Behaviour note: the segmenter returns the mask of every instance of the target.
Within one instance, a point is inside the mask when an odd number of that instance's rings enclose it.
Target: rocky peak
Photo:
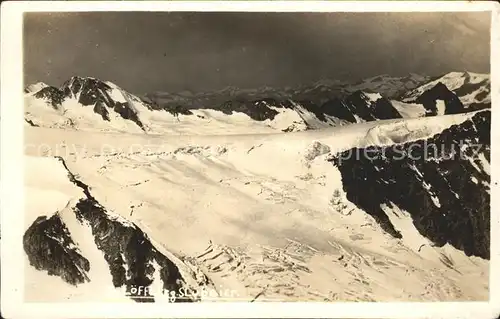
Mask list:
[[[78,102],[85,106],[91,105],[95,105],[99,101],[103,103],[108,107],[113,107],[116,102],[112,100],[108,93],[111,88],[110,86],[102,81],[89,77],[81,77],[75,76],[66,82],[65,82],[61,88],[66,94],[68,96],[78,98]]]
[[[365,121],[371,121],[381,119],[388,119],[401,118],[401,116],[393,106],[391,102],[380,94],[357,90],[345,98],[341,99],[336,98],[322,105],[322,108],[326,114],[354,123],[358,122],[357,121],[356,117]]]
[[[61,105],[65,98],[65,96],[64,92],[57,88],[52,86],[48,86],[43,88],[34,94],[34,97],[48,101],[54,108],[58,108]]]
[[[464,107],[457,95],[448,89],[446,85],[439,81],[435,86],[430,89],[425,91],[419,97],[415,99],[415,102],[423,105],[427,112],[427,115],[438,115],[438,108],[437,106],[438,100],[443,100],[445,107],[444,114],[456,114],[464,112]]]
[[[145,126],[139,118],[136,107],[132,103],[140,103],[144,108],[152,109],[148,104],[136,97],[126,92],[117,86],[109,82],[105,82],[91,77],[85,77],[73,76],[59,88],[49,86],[43,88],[33,95],[33,97],[46,100],[51,105],[55,108],[59,107],[67,100],[74,99],[82,106],[87,107],[92,107],[94,112],[99,115],[106,121],[111,121],[111,112],[115,112],[123,119],[132,121],[142,129],[145,130]]]

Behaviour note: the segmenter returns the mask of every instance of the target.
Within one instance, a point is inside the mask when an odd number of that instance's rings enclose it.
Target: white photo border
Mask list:
[[[354,318],[497,318],[500,314],[500,219],[498,211],[500,207],[499,179],[500,169],[500,147],[491,147],[491,229],[490,302],[446,302],[424,303],[395,302],[351,303],[343,302],[243,303],[221,302],[217,303],[171,304],[150,304],[134,303],[130,304],[90,303],[24,303],[24,296],[22,230],[24,211],[23,145],[24,141],[23,104],[23,62],[22,25],[24,12],[91,11],[176,11],[327,12],[425,12],[492,11],[491,38],[491,91],[492,109],[500,102],[500,4],[487,1],[264,1],[53,1],[12,1],[1,3],[1,73],[0,160],[1,264],[1,309],[3,317],[70,318],[121,318],[191,317],[246,318],[268,317],[289,318],[324,318],[331,317]],[[500,112],[493,111],[492,116],[492,141],[500,141]]]

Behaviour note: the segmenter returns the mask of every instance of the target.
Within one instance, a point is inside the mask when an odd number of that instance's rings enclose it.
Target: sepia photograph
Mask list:
[[[89,3],[69,11],[71,2],[54,11],[49,1],[38,10],[25,1],[18,31],[19,86],[7,87],[6,24],[2,23],[2,91],[16,97],[15,104],[2,100],[2,216],[2,236],[9,227],[7,218],[19,219],[16,237],[2,237],[2,299],[6,298],[4,263],[13,258],[5,250],[16,251],[20,303],[41,305],[107,304],[115,308],[160,305],[165,313],[175,304],[242,303],[252,305],[267,303],[349,304],[407,302],[482,302],[487,318],[491,318],[493,273],[490,262],[499,255],[493,247],[493,186],[492,101],[497,101],[499,80],[493,76],[493,23],[499,7],[485,2],[459,8],[439,11],[411,9],[395,11],[386,3],[386,10],[353,10],[319,6],[278,10],[243,2],[225,11],[207,2],[208,11],[193,7],[151,10],[134,1],[137,10],[120,10],[117,1],[96,9]],[[21,153],[3,163],[11,154],[4,144],[14,144],[15,131]],[[23,174],[15,184],[8,183],[16,165]],[[14,193],[20,194],[19,212],[13,210]],[[411,307],[401,317],[412,317]],[[18,125],[19,129],[7,130],[6,125]],[[10,116],[5,108],[17,109]]]

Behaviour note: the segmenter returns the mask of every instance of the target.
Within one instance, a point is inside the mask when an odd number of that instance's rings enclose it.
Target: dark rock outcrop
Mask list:
[[[95,105],[99,101],[109,108],[113,108],[116,102],[109,96],[108,91],[111,90],[111,87],[105,83],[99,80],[91,78],[73,77],[63,85],[61,89],[65,92],[68,97],[72,96],[74,97],[78,97],[78,102],[85,106],[91,105]]]
[[[26,231],[23,238],[23,243],[24,249],[32,266],[39,270],[47,270],[49,275],[55,275],[60,277],[65,281],[71,284],[75,285],[90,281],[86,274],[90,269],[90,262],[80,253],[72,239],[67,228],[57,213],[49,218],[42,216],[38,217]]]
[[[243,113],[247,115],[254,120],[258,121],[273,120],[278,113],[277,111],[270,108],[267,103],[272,103],[272,106],[280,107],[280,104],[276,101],[264,100],[252,101],[236,100],[231,101],[227,101],[222,104],[218,110],[224,113],[229,115],[235,112],[239,112]]]
[[[157,263],[160,268],[160,277],[163,283],[163,290],[180,292],[183,279],[177,266],[154,247],[144,232],[134,224],[127,225],[110,217],[105,208],[92,198],[87,198],[79,201],[73,209],[79,221],[90,225],[96,246],[104,253],[104,257],[108,264],[113,280],[113,286],[118,287],[126,286],[127,293],[133,295],[133,287],[149,287],[152,283],[155,270],[153,263]],[[139,301],[144,301],[144,296],[131,296],[140,298],[135,298]],[[148,294],[154,301],[154,296]]]
[[[310,112],[315,115],[315,117],[321,121],[326,122],[327,120],[325,116],[325,114],[329,114],[325,112],[324,112],[321,106],[318,106],[315,102],[308,100],[299,100],[298,102],[303,108],[309,112]],[[288,103],[292,103],[290,102],[288,101]],[[288,107],[291,108],[293,107]],[[310,123],[305,123],[308,124]]]
[[[106,108],[105,104],[100,101],[101,100],[97,101],[93,109],[94,113],[101,115],[102,119],[106,121],[110,121],[109,112]]]
[[[102,252],[109,267],[113,286],[126,288],[126,295],[138,302],[154,302],[154,292],[149,292],[144,288],[150,286],[153,282],[155,272],[160,279],[163,292],[176,292],[179,297],[181,289],[186,289],[185,281],[177,265],[159,251],[151,242],[147,235],[136,225],[110,213],[91,195],[89,187],[70,172],[62,158],[58,158],[67,170],[69,180],[82,189],[84,196],[69,211],[65,210],[64,215],[73,213],[82,227],[90,226],[95,246]],[[69,284],[75,285],[90,281],[88,273],[92,265],[86,257],[82,255],[78,248],[79,242],[74,242],[59,212],[49,218],[40,217],[29,227],[24,236],[24,249],[32,266],[39,270],[46,270],[51,275],[59,276]],[[175,302],[194,301],[194,297],[184,294],[183,298],[177,298]]]
[[[116,102],[114,105],[113,110],[120,115],[123,119],[130,120],[137,124],[142,130],[145,130],[144,124],[141,121],[138,116],[137,112],[127,103]]]
[[[487,80],[483,80],[476,83],[472,83],[470,80],[470,76],[469,76],[465,78],[465,83],[457,89],[453,91],[457,96],[462,97],[472,93],[484,87],[488,87],[489,85],[489,81]],[[487,96],[489,90],[487,91],[483,91]]]
[[[397,111],[389,100],[385,98],[381,98],[374,102],[371,107],[371,113],[373,117],[380,120],[387,119],[393,119],[402,118],[401,114]]]
[[[383,97],[380,98],[374,101],[369,99],[366,93],[362,91],[357,91],[342,99],[333,99],[322,105],[321,109],[324,113],[352,123],[357,123],[356,116],[365,121],[371,121],[383,119],[392,119],[401,118],[399,112],[395,109],[390,101]]]
[[[434,87],[426,91],[419,96],[415,101],[415,102],[423,105],[426,110],[426,115],[431,116],[438,115],[437,104],[437,100],[443,100],[445,105],[445,109],[444,114],[456,114],[463,113],[466,111],[463,105],[457,95],[451,91],[442,83],[438,82]]]
[[[486,98],[490,93],[487,91],[482,91],[475,95],[475,98],[478,100],[482,100]]]
[[[65,97],[65,93],[61,90],[57,88],[52,86],[49,86],[42,89],[33,95],[37,98],[48,100],[53,107],[56,108],[61,105]]]
[[[25,122],[29,124],[29,125],[33,127],[37,127],[40,125],[35,124],[32,120],[25,118]]]
[[[332,159],[333,164],[338,167],[342,175],[343,187],[348,199],[376,219],[383,229],[394,237],[401,238],[402,234],[393,225],[380,205],[395,206],[410,213],[416,230],[440,247],[448,243],[469,255],[473,255],[488,259],[490,254],[490,177],[488,168],[483,167],[484,161],[490,162],[490,138],[491,112],[486,110],[477,113],[470,119],[459,125],[454,125],[429,139],[383,147],[375,146],[364,148],[354,148],[339,154]]]
[[[193,115],[193,114],[189,109],[184,106],[180,105],[176,105],[175,107],[166,107],[162,109],[164,110],[174,115],[174,116],[183,115]]]
[[[484,102],[486,103],[473,103],[469,104],[467,110],[470,112],[472,112],[487,109],[491,109],[491,103],[487,102],[489,103]]]
[[[345,102],[338,98],[335,98],[323,104],[321,108],[325,113],[345,121],[352,123],[356,123],[356,119],[348,105]]]

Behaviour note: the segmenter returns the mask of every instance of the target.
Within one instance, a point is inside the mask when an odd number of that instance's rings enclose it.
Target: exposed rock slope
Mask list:
[[[490,138],[491,112],[487,110],[476,113],[470,120],[451,127],[427,139],[421,139],[407,143],[351,149],[340,154],[332,159],[342,174],[343,188],[349,200],[375,218],[388,233],[399,238],[404,236],[391,222],[392,208],[398,208],[409,213],[417,230],[439,247],[448,243],[470,255],[489,258],[490,200]]]
[[[40,216],[29,226],[24,235],[24,248],[31,266],[43,271],[47,271],[49,275],[58,276],[68,284],[77,286],[97,279],[93,277],[93,268],[106,264],[108,269],[100,269],[100,271],[107,272],[112,282],[100,282],[103,288],[110,286],[121,290],[123,294],[137,301],[154,301],[158,297],[168,297],[171,292],[177,294],[173,301],[195,301],[198,284],[205,285],[210,282],[203,276],[195,280],[196,272],[170,253],[169,257],[158,250],[146,234],[136,225],[106,209],[91,195],[89,187],[78,179],[64,167],[67,172],[69,181],[78,187],[82,194],[81,198],[74,198],[62,209],[49,216]],[[64,160],[59,157],[60,165],[65,165]]]

